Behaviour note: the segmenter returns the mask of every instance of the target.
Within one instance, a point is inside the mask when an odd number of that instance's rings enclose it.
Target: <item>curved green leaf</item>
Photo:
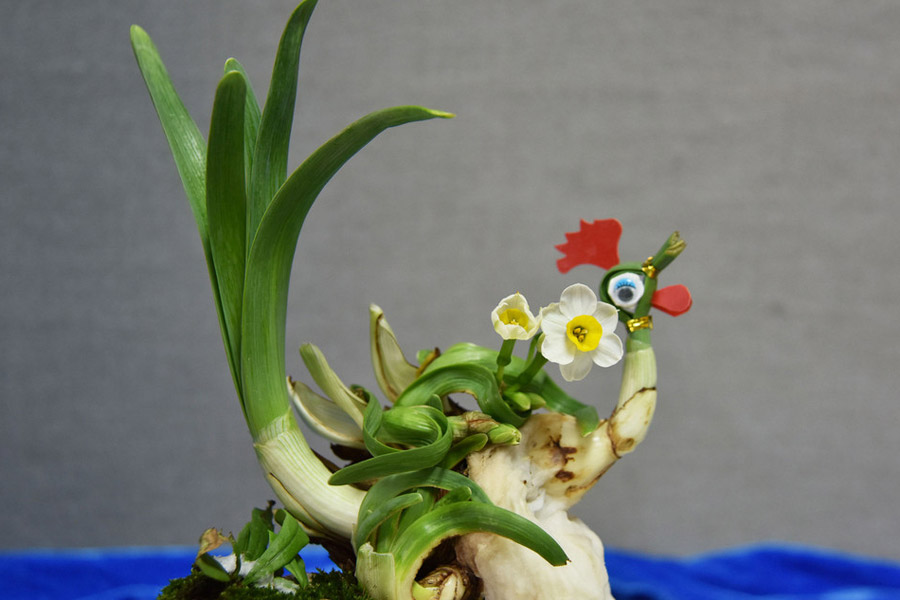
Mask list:
[[[244,77],[247,89],[245,100],[244,123],[244,176],[248,198],[250,194],[249,190],[253,160],[260,122],[260,109],[248,75],[240,62],[233,58],[229,58],[226,62],[224,68],[225,73],[232,71],[239,71]],[[245,246],[249,247],[249,239],[246,239]]]
[[[481,433],[468,436],[453,446],[443,460],[441,466],[449,469],[454,467],[463,459],[471,453],[478,451],[485,447],[489,440],[488,435]]]
[[[272,520],[273,516],[271,504],[265,509],[253,508],[250,520],[241,531],[233,548],[236,555],[245,557],[249,560],[256,560],[265,550],[268,544],[269,534],[273,529]]]
[[[364,448],[361,428],[335,403],[331,400],[318,395],[302,382],[289,380],[288,390],[294,405],[304,422],[314,431],[331,442],[341,445],[356,448]]]
[[[542,369],[528,385],[521,387],[523,391],[535,392],[545,399],[550,410],[574,416],[579,424],[582,435],[586,435],[595,430],[601,421],[595,407],[584,404],[568,395]],[[468,364],[476,364],[490,370],[496,367],[497,351],[469,343],[460,343],[449,348],[426,367],[425,374],[451,365]],[[504,380],[511,384],[525,369],[528,364],[519,357],[512,355],[510,364],[504,369]]]
[[[195,564],[204,575],[220,582],[229,582],[231,578],[230,574],[223,567],[214,557],[207,553],[203,553],[195,559]]]
[[[526,418],[513,411],[501,397],[494,373],[486,367],[476,364],[451,364],[444,367],[428,370],[411,384],[396,400],[395,406],[406,406],[426,403],[427,399],[434,395],[441,396],[457,392],[470,394],[475,398],[482,410],[497,421],[518,427],[525,423]]]
[[[245,260],[246,205],[244,173],[244,124],[246,81],[239,71],[230,71],[223,76],[218,86],[212,112],[207,156],[206,199],[211,250],[219,287],[224,317],[226,343],[228,359],[235,381],[239,383],[240,326]]]
[[[410,446],[422,446],[432,443],[444,433],[449,427],[449,422],[443,412],[430,405],[417,406],[395,407],[384,412],[380,428],[376,435],[380,441],[390,444],[398,444]]]
[[[293,12],[286,25],[278,47],[268,94],[261,118],[251,171],[247,233],[250,243],[254,239],[258,227],[269,204],[286,178],[287,170],[288,150],[299,76],[300,51],[305,30],[318,0],[304,0]]]
[[[295,518],[286,512],[282,526],[277,534],[270,535],[269,545],[244,578],[244,583],[249,584],[277,571],[294,560],[301,549],[309,543],[309,538]]]
[[[369,489],[360,506],[358,523],[363,524],[381,506],[385,504],[395,497],[402,495],[411,490],[417,490],[420,494],[424,488],[433,488],[450,492],[460,488],[467,488],[473,500],[484,503],[491,504],[490,500],[483,490],[475,482],[461,474],[441,467],[435,467],[414,472],[404,473],[387,476],[378,481]],[[358,548],[366,542],[357,531],[354,547]]]
[[[421,493],[413,492],[394,497],[380,504],[368,513],[365,518],[360,520],[354,533],[355,543],[357,547],[368,541],[371,536],[382,523],[400,511],[409,507],[423,502],[423,497]]]
[[[503,536],[533,550],[551,564],[557,566],[565,564],[569,559],[557,542],[540,527],[522,516],[490,504],[475,502],[458,502],[437,507],[404,530],[397,537],[390,548],[395,557],[397,569],[401,575],[400,579],[404,579],[403,573],[417,564],[420,557],[434,547],[436,543],[448,537],[476,532],[488,532]]]
[[[140,26],[132,25],[130,35],[133,51],[170,148],[197,226],[206,261],[215,305],[226,351],[231,349],[226,332],[226,321],[210,244],[206,199],[206,143],[196,124],[191,117],[177,93],[155,45],[147,33]],[[237,377],[237,370],[233,368],[232,372],[236,387],[241,384]],[[239,398],[242,393],[238,387]]]
[[[343,382],[330,366],[319,348],[312,344],[303,344],[299,350],[301,357],[311,376],[324,393],[330,399],[348,415],[361,428],[364,414],[366,403],[348,387]]]
[[[190,116],[175,89],[157,50],[148,34],[139,26],[133,24],[130,31],[132,48],[168,142],[199,230],[200,235],[208,260],[209,252],[205,189],[206,159],[206,144],[196,124]]]
[[[453,503],[470,501],[472,498],[472,492],[470,488],[466,487],[460,487],[452,490],[439,499],[435,504],[435,508],[438,508],[444,505]]]
[[[375,112],[357,121],[319,148],[291,175],[280,189],[264,215],[250,250],[245,281],[242,321],[242,375],[245,396],[261,399],[247,404],[246,416],[251,433],[255,436],[268,424],[288,411],[289,407],[285,386],[284,339],[286,308],[291,265],[299,235],[307,213],[323,187],[347,160],[385,129],[410,122],[452,115],[418,107],[396,107]],[[262,159],[258,153],[254,162],[259,163]]]
[[[596,430],[600,423],[600,419],[596,407],[584,404],[568,395],[544,372],[539,372],[529,385],[524,386],[522,390],[538,393],[546,402],[547,408],[556,412],[572,415],[576,418],[581,434],[585,436]]]
[[[402,450],[391,448],[376,438],[382,423],[383,414],[378,415],[373,411],[370,419],[370,409],[367,409],[364,431],[364,441],[374,456],[369,459],[350,465],[336,472],[329,480],[330,485],[342,485],[380,478],[389,475],[417,470],[435,466],[445,457],[452,443],[452,431],[443,413],[429,406],[417,406],[418,411],[424,414],[427,410],[441,428],[435,431],[438,435],[426,445]],[[372,400],[369,406],[376,402]]]
[[[389,401],[393,402],[402,392],[417,376],[417,367],[410,364],[404,355],[393,331],[385,318],[382,309],[374,304],[369,307],[370,317],[370,345],[371,359],[376,379],[380,387]]]

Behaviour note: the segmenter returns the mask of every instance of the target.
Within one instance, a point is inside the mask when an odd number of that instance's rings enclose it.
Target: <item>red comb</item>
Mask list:
[[[686,312],[691,308],[692,302],[691,294],[686,286],[678,284],[658,289],[653,295],[651,299],[652,306],[672,316],[678,316]]]
[[[592,264],[607,270],[619,263],[618,244],[622,231],[622,224],[617,219],[596,220],[591,224],[581,219],[581,229],[577,232],[566,233],[566,243],[554,246],[566,255],[557,261],[558,269],[564,274],[572,268],[582,264]]]

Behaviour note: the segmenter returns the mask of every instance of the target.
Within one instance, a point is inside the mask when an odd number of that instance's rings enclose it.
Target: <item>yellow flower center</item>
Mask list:
[[[599,344],[603,331],[601,324],[592,315],[581,315],[571,319],[567,325],[567,336],[575,345],[577,349],[583,352],[588,352],[596,349]]]
[[[508,325],[516,325],[521,327],[524,329],[528,329],[529,323],[528,315],[523,311],[514,308],[510,308],[499,314],[499,319],[504,323]]]

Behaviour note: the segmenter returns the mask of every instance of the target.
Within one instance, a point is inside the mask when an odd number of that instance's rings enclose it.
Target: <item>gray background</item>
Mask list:
[[[498,299],[518,289],[537,307],[555,300],[564,286],[580,280],[594,287],[602,272],[587,265],[560,276],[555,245],[583,219],[618,217],[624,224],[622,258],[642,260],[677,228],[689,244],[662,282],[688,284],[696,298],[693,311],[676,319],[658,315],[654,335],[660,370],[660,403],[650,435],[638,451],[608,473],[577,510],[609,545],[657,553],[682,554],[777,539],[900,559],[900,448],[897,199],[900,177],[900,3],[890,1],[516,0],[321,0],[304,46],[291,166],[347,123],[378,107],[414,103],[458,113],[455,120],[410,125],[384,134],[350,162],[322,194],[301,237],[289,308],[288,363],[294,377],[307,378],[295,350],[302,342],[316,342],[345,380],[374,387],[367,351],[367,305],[379,303],[408,350],[466,340],[496,346],[488,315]],[[271,495],[259,472],[228,374],[197,235],[166,145],[128,46],[128,25],[139,22],[153,36],[189,109],[206,132],[213,92],[225,57],[244,61],[259,96],[264,96],[278,36],[293,2],[48,2],[4,2],[0,29],[0,277],[0,547],[190,544],[207,525],[235,529]],[[568,389],[607,413],[614,403],[619,373],[614,367]]]

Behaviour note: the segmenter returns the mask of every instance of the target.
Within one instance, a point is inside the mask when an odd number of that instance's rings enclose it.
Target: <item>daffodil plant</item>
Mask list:
[[[216,92],[208,138],[204,139],[179,98],[149,36],[135,25],[131,33],[133,50],[166,135],[199,230],[231,375],[260,465],[285,511],[255,514],[245,534],[232,541],[235,562],[225,565],[201,551],[196,566],[213,579],[269,581],[286,568],[300,587],[307,582],[296,554],[309,538],[326,546],[339,564],[352,569],[368,595],[377,600],[549,598],[607,598],[608,590],[600,540],[566,512],[616,460],[642,441],[655,406],[656,370],[649,335],[651,305],[677,315],[691,305],[687,289],[657,290],[656,277],[684,247],[677,233],[645,263],[619,263],[616,249],[621,226],[612,220],[583,223],[581,232],[568,235],[560,270],[589,261],[608,270],[597,295],[586,285],[574,284],[536,315],[519,292],[502,299],[490,316],[501,341],[497,350],[464,343],[421,353],[410,363],[380,308],[370,306],[370,347],[375,378],[383,398],[365,388],[344,383],[316,345],[301,345],[300,356],[318,392],[309,384],[287,377],[284,353],[287,291],[296,244],[308,210],[325,184],[349,158],[387,127],[453,115],[412,105],[376,111],[349,125],[287,175],[288,145],[297,87],[300,45],[317,0],[304,0],[291,15],[279,44],[268,95],[261,109],[241,64],[230,58]],[[544,370],[547,362],[556,363],[564,380],[586,378],[593,365],[608,367],[625,356],[625,367],[619,402],[609,419],[600,419],[595,408],[569,397]],[[343,468],[325,462],[312,451],[301,433],[296,416],[331,443]],[[619,320],[626,324],[628,340],[625,346],[615,332]],[[524,358],[514,354],[516,342],[531,340]],[[470,396],[469,407],[457,403],[459,395]],[[275,534],[272,517],[282,526]]]

